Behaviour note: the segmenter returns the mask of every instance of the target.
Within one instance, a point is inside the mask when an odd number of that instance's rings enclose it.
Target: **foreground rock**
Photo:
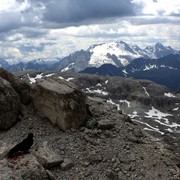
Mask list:
[[[4,159],[0,161],[0,178],[1,180],[20,179],[29,179],[33,180],[40,179],[50,179],[48,174],[46,171],[36,159],[35,157],[30,154],[28,154],[26,155],[17,157],[16,159],[12,159],[10,160]]]
[[[7,131],[0,131],[0,139],[4,141],[0,145],[9,147],[8,146],[19,141],[20,138],[31,131],[34,135],[34,144],[30,151],[31,154],[27,154],[14,160],[8,160],[5,158],[0,161],[0,179],[4,180],[8,179],[65,179],[100,180],[119,179],[132,180],[137,179],[142,180],[146,179],[169,180],[180,180],[179,161],[175,162],[173,154],[171,150],[172,147],[168,147],[161,139],[154,138],[142,131],[136,122],[132,122],[130,118],[118,111],[116,105],[111,104],[100,98],[94,97],[86,99],[92,116],[89,117],[84,126],[78,130],[74,128],[65,131],[60,131],[58,127],[52,125],[52,123],[36,113],[34,107],[30,106],[24,108],[23,119]],[[59,80],[52,77],[52,80],[44,80],[47,86],[39,87],[35,86],[34,91],[39,92],[37,98],[43,97],[44,102],[48,105],[46,108],[52,110],[52,117],[56,113],[53,109],[58,107],[53,104],[62,101],[66,106],[67,98],[70,102],[75,99],[72,93],[61,93],[64,92],[75,92],[79,95],[76,89],[71,83]],[[0,148],[0,155],[2,158],[7,148]],[[58,157],[62,157],[63,163],[55,163]],[[38,159],[33,153],[37,153],[43,160]],[[51,148],[46,145],[46,140]],[[46,168],[50,167],[50,170],[46,170]],[[47,106],[41,106],[45,109]],[[65,111],[66,114],[70,111]],[[98,84],[98,88],[101,86]],[[56,97],[57,101],[54,100]],[[36,106],[36,111],[38,110]]]
[[[57,125],[60,129],[65,130],[69,129],[70,128],[77,128],[81,126],[85,122],[87,115],[87,108],[85,103],[86,99],[86,96],[73,85],[67,82],[62,80],[57,81],[50,79],[52,80],[47,80],[43,79],[38,81],[33,90],[32,97],[33,95],[34,103],[35,107],[40,114],[50,120],[52,124]]]
[[[48,146],[47,141],[43,142],[42,148],[41,146],[38,150],[38,152],[37,150],[34,154],[37,159],[43,167],[48,168],[48,169],[61,164],[63,161],[63,159],[54,151],[53,150],[53,149]]]
[[[21,109],[21,103],[20,99],[18,95],[9,82],[4,79],[0,77],[0,129],[8,129],[14,124],[18,121],[18,114],[20,113]]]
[[[24,105],[29,105],[31,103],[31,99],[30,92],[31,89],[29,85],[23,81],[17,78],[12,74],[1,68],[0,69],[0,77],[8,81],[19,96],[21,101]]]
[[[0,160],[0,179],[4,180],[12,179],[9,177],[17,177],[17,179],[54,179],[67,179],[98,180],[120,179],[131,180],[138,179],[142,180],[146,179],[169,180],[178,180],[180,177],[180,172],[178,167],[173,160],[172,154],[169,150],[165,149],[165,145],[161,142],[157,143],[151,141],[147,135],[134,123],[127,121],[125,116],[117,111],[111,104],[108,104],[99,99],[96,102],[94,97],[88,100],[89,108],[93,115],[88,121],[96,121],[95,125],[91,128],[83,127],[79,130],[73,129],[68,130],[65,132],[59,130],[59,128],[54,126],[48,121],[39,117],[30,110],[30,114],[32,118],[26,118],[19,122],[9,130],[7,131],[0,132],[0,137],[6,145],[18,142],[23,134],[29,132],[30,127],[34,135],[34,145],[29,152],[33,153],[22,156],[19,161],[6,161],[7,159]],[[35,156],[31,155],[35,153],[48,160],[55,151],[55,157],[47,161],[54,164],[50,171],[45,170],[47,166]],[[113,121],[115,124],[112,129],[98,129],[98,124],[103,120]],[[54,162],[58,159],[59,155],[63,159],[63,163],[59,165],[60,162],[55,166]],[[44,142],[47,141],[51,148]],[[42,143],[43,144],[42,151],[40,151]],[[28,160],[30,160],[28,165]]]

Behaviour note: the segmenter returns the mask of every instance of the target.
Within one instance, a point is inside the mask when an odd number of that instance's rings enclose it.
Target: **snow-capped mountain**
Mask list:
[[[118,42],[108,43],[106,43],[99,45],[92,46],[87,50],[92,53],[89,61],[89,65],[96,67],[98,67],[103,64],[112,64],[118,66],[125,66],[130,63],[133,59],[135,59],[139,57],[143,54],[142,50],[136,45],[129,45],[126,43],[122,41]]]
[[[160,58],[166,56],[170,54],[176,54],[179,52],[173,49],[169,46],[165,47],[167,46],[164,46],[160,43],[156,43],[155,46],[147,46],[144,50],[146,55],[151,59],[155,59]]]
[[[83,70],[89,67],[99,67],[105,64],[110,64],[116,67],[125,67],[129,64],[135,59],[139,58],[150,59],[157,59],[165,56],[171,54],[180,54],[180,52],[177,51],[168,46],[168,47],[164,46],[160,43],[158,43],[153,46],[149,46],[144,49],[142,49],[135,44],[130,43],[128,44],[122,41],[118,42],[115,42],[98,44],[90,46],[87,50],[83,50],[77,51],[62,59],[57,58],[52,61],[51,59],[36,59],[27,63],[21,62],[17,64],[10,65],[6,65],[4,68],[12,72],[17,71],[21,71],[29,69],[42,70],[61,71],[65,71],[69,70],[78,72]]]
[[[58,63],[56,64],[57,70],[61,71],[70,70],[77,71],[77,72],[82,70],[88,67],[99,67],[104,64],[111,64],[117,67],[121,67],[126,66],[132,62],[133,60],[141,57],[145,59],[157,59],[166,56],[170,54],[176,54],[179,52],[169,47],[171,46],[164,46],[160,43],[158,43],[153,46],[149,46],[144,49],[142,49],[135,44],[129,43],[131,44],[128,44],[122,41],[119,42],[105,43],[90,46],[86,51],[82,50],[74,53],[64,58]]]

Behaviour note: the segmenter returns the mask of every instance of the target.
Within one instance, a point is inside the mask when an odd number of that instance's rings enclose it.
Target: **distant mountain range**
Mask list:
[[[49,61],[41,59],[34,60],[27,63],[21,62],[17,64],[9,65],[4,59],[0,59],[0,66],[12,72],[22,71],[30,69],[39,70],[60,71],[62,72],[70,70],[71,71],[88,73],[95,74],[115,76],[140,78],[141,79],[148,79],[164,85],[176,91],[180,86],[180,61],[179,59],[180,51],[178,51],[169,46],[164,46],[160,43],[158,43],[153,46],[148,46],[143,49],[139,47],[135,44],[130,43],[130,44],[120,41],[121,42],[104,43],[90,46],[87,50],[83,50],[77,51],[73,53],[68,56],[61,59],[56,59],[53,61]]]
[[[35,60],[31,61],[30,61],[27,63],[21,62],[17,64],[14,64],[10,65],[9,63],[2,59],[0,59],[0,67],[1,67],[11,72],[15,72],[27,70],[31,69],[36,70],[54,70],[54,64],[58,61],[57,59],[53,61],[47,61],[40,59]]]
[[[0,67],[4,68],[5,69],[9,67],[9,66],[8,62],[1,58],[0,59]]]
[[[56,71],[65,71],[69,70],[78,72],[83,70],[88,67],[99,67],[105,64],[111,64],[117,67],[121,67],[126,66],[131,63],[135,59],[139,58],[150,59],[157,59],[166,56],[170,54],[176,54],[180,53],[180,52],[174,49],[169,46],[164,46],[160,43],[158,43],[153,46],[148,46],[143,49],[132,43],[128,44],[122,41],[119,42],[105,43],[90,46],[86,51],[84,50],[77,51],[73,53],[68,56],[61,59],[56,59],[49,61],[45,59],[38,59],[31,61],[27,63],[21,62],[17,64],[10,65],[4,60],[0,58],[0,66],[12,72],[17,71],[21,71],[29,69],[44,70],[46,69]]]
[[[106,43],[90,46],[85,52],[84,50],[78,51],[64,58],[56,64],[56,70],[61,71],[71,70],[74,71],[78,72],[83,70],[88,67],[99,67],[104,64],[111,64],[117,67],[121,67],[126,66],[133,61],[133,60],[141,57],[145,59],[157,59],[166,56],[170,54],[176,54],[180,53],[169,46],[164,46],[160,43],[158,43],[153,46],[148,46],[144,49],[142,49],[135,44],[128,44],[122,41],[119,42],[107,43]]]
[[[128,77],[132,77],[138,79],[146,79],[151,80],[159,84],[165,85],[166,86],[173,90],[177,90],[180,86],[180,54],[176,54],[174,55],[173,54],[157,59],[148,59],[140,58],[136,59],[133,61],[128,65],[124,67],[117,67],[111,64],[105,64],[97,68],[95,67],[86,68],[86,69],[80,72],[84,73],[114,76]]]

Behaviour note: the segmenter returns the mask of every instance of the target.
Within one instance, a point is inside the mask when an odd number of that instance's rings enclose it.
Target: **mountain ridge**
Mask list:
[[[119,41],[117,42],[113,42],[96,44],[92,45],[86,50],[84,50],[76,51],[61,59],[59,58],[54,59],[54,61],[47,61],[47,59],[36,59],[26,63],[22,61],[25,65],[21,68],[22,64],[15,64],[7,66],[3,66],[0,60],[0,66],[10,71],[16,71],[33,68],[30,66],[29,68],[28,65],[32,62],[37,62],[36,67],[33,67],[34,69],[39,70],[45,69],[45,67],[40,67],[46,65],[48,70],[57,71],[65,71],[69,70],[74,71],[76,72],[81,71],[88,67],[99,67],[104,64],[112,64],[118,67],[121,67],[126,66],[132,62],[133,60],[141,57],[147,59],[157,59],[166,56],[170,54],[180,54],[180,52],[174,49],[169,46],[165,46],[160,43],[156,43],[156,44],[152,46],[148,46],[144,48],[140,48],[138,45],[131,43],[127,43],[123,41]]]
[[[157,59],[166,56],[170,54],[179,54],[179,51],[175,50],[169,46],[164,46],[160,43],[157,43],[153,46],[148,46],[143,49],[141,48],[137,45],[132,43],[127,44],[127,43],[123,41],[118,41],[120,42],[115,42],[96,44],[91,46],[85,51],[86,50],[77,51],[74,53],[64,58],[56,64],[57,70],[60,71],[65,71],[66,69],[78,72],[88,67],[99,67],[104,64],[111,64],[120,67],[126,66],[131,63],[134,59],[141,58],[141,57],[145,59]],[[70,63],[74,63],[70,68],[66,65],[64,64],[72,64]],[[80,56],[78,57],[77,55],[79,52]],[[85,54],[89,54],[86,58]],[[84,56],[84,58],[82,58],[82,53]],[[76,56],[75,57],[72,55],[76,54]]]
[[[130,64],[125,67],[117,67],[111,64],[105,64],[98,68],[94,67],[87,68],[84,70],[80,72],[84,73],[114,76],[128,77],[132,77],[138,79],[146,79],[151,80],[159,84],[165,85],[166,86],[171,89],[176,91],[179,89],[180,85],[180,57],[179,53],[174,55],[172,54],[158,59],[148,59],[140,58],[136,59],[130,63]]]

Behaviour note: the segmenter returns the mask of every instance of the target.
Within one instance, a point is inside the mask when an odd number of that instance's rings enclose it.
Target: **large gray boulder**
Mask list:
[[[84,93],[77,89],[76,86],[64,80],[43,79],[39,79],[41,80],[38,80],[32,92],[34,103],[35,108],[40,115],[45,117],[49,119],[52,124],[57,125],[60,129],[65,130],[66,130],[70,128],[77,128],[81,126],[85,122],[87,115],[86,97]]]
[[[9,129],[12,125],[16,123],[18,119],[17,117],[21,110],[21,102],[19,97],[17,93],[13,88],[9,82],[4,79],[0,77],[0,129],[3,130]]]

